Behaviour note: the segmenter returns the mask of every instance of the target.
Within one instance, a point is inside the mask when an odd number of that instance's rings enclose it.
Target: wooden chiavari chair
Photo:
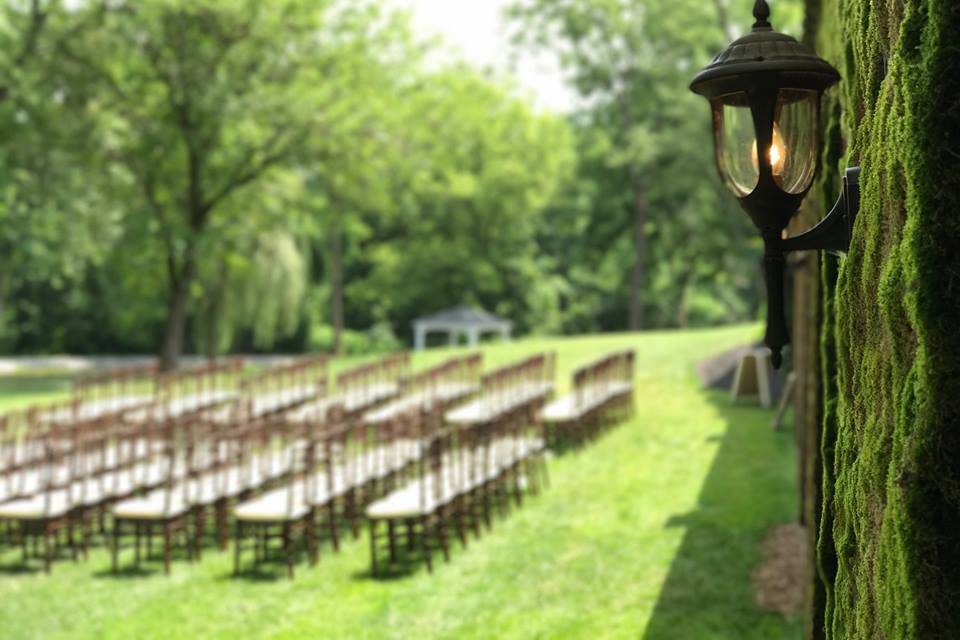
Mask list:
[[[577,446],[597,437],[604,429],[627,419],[632,415],[634,386],[633,378],[634,356],[633,351],[620,351],[578,368],[574,373],[571,392],[549,403],[538,412],[538,417],[553,448],[562,449],[571,446]]]
[[[0,503],[30,496],[41,490],[42,473],[41,469],[46,452],[45,445],[46,435],[42,425],[36,421],[36,412],[32,410],[22,410],[9,413],[0,417]]]
[[[188,473],[194,450],[192,423],[190,419],[167,419],[162,423],[165,434],[165,446],[160,486],[150,490],[142,495],[117,502],[113,507],[112,570],[117,571],[122,536],[132,528],[134,537],[135,565],[139,567],[141,559],[141,540],[145,537],[147,541],[147,554],[150,555],[153,536],[162,537],[164,573],[169,574],[171,569],[172,549],[175,536],[181,536],[189,559],[193,559],[195,544],[190,541],[191,507],[189,492],[189,483],[180,481]],[[140,478],[147,484],[152,484],[154,477]],[[152,465],[146,473],[152,474]]]
[[[236,520],[234,574],[240,573],[244,542],[249,537],[254,537],[255,565],[267,558],[270,540],[280,539],[289,577],[293,578],[296,555],[296,534],[301,534],[311,565],[318,561],[318,551],[314,498],[316,494],[317,424],[310,422],[289,423],[280,418],[268,418],[273,429],[282,434],[283,444],[278,450],[283,459],[282,473],[278,478],[279,486],[237,506],[233,512]]]
[[[64,428],[46,430],[42,437],[43,456],[41,460],[34,458],[35,443],[32,437],[28,437],[29,447],[27,469],[35,470],[39,475],[38,490],[27,497],[19,497],[0,504],[0,520],[12,522],[16,525],[15,535],[22,545],[24,563],[29,559],[28,540],[33,540],[34,555],[40,555],[37,551],[37,543],[42,540],[44,569],[47,573],[51,572],[54,551],[61,533],[67,533],[68,543],[76,558],[77,552],[74,538],[75,510],[86,498],[85,466],[90,458],[88,434],[77,429],[68,434]]]
[[[359,422],[348,417],[341,405],[337,405],[329,413],[322,431],[321,446],[323,463],[316,481],[317,490],[313,500],[319,514],[324,515],[333,548],[339,550],[341,523],[346,522],[352,531],[356,534],[359,500],[357,494],[359,485],[362,481],[359,456],[355,444],[360,438],[358,432],[363,429]]]
[[[67,420],[80,421],[119,416],[125,412],[148,406],[156,392],[155,386],[159,369],[155,364],[113,368],[106,371],[83,374],[74,379],[73,392],[74,411],[68,412]]]
[[[241,392],[236,404],[240,415],[233,419],[250,419],[285,412],[325,396],[327,373],[327,357],[322,355],[306,357],[248,376],[241,381]]]
[[[406,526],[408,551],[418,549],[430,572],[433,568],[432,553],[438,546],[443,550],[445,557],[449,559],[448,523],[446,518],[450,511],[446,508],[457,497],[451,482],[450,464],[453,460],[453,430],[440,428],[441,414],[435,411],[426,413],[420,421],[419,441],[422,453],[417,457],[417,474],[410,482],[369,505],[366,510],[370,531],[371,555],[371,571],[374,576],[379,575],[378,550],[380,545],[379,524],[386,523],[386,540],[389,561],[394,564],[399,560],[399,543],[398,528]]]

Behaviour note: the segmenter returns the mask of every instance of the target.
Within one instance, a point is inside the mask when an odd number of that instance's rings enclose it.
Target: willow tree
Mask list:
[[[114,198],[125,201],[131,214],[145,213],[146,218],[126,227],[125,241],[162,256],[166,280],[166,320],[160,355],[164,367],[174,367],[184,346],[185,327],[191,315],[207,238],[212,228],[230,223],[235,216],[257,216],[257,191],[271,179],[271,173],[287,165],[310,134],[327,126],[324,115],[337,104],[342,45],[354,24],[339,22],[328,1],[278,0],[265,3],[254,0],[215,0],[199,3],[182,0],[119,0],[107,3],[84,3],[74,10],[61,12],[56,34],[63,75],[71,80],[71,89],[83,98],[82,106],[100,141],[89,153],[99,172],[115,177],[110,186]],[[247,206],[227,206],[238,198]]]

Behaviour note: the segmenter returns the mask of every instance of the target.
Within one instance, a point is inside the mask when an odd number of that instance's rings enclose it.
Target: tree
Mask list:
[[[82,293],[69,296],[66,304],[51,305],[56,298],[78,290],[87,277],[89,267],[101,262],[112,239],[116,236],[120,212],[90,187],[90,177],[65,159],[82,151],[94,138],[87,125],[71,111],[73,97],[62,83],[49,81],[57,62],[49,34],[63,15],[59,2],[10,2],[0,12],[0,74],[6,99],[0,102],[0,290],[0,330],[6,343],[23,344],[34,350],[66,348],[63,325],[84,297]]]
[[[165,265],[167,285],[165,328],[160,354],[163,367],[174,367],[182,350],[208,233],[220,216],[256,215],[256,207],[227,206],[231,199],[241,197],[249,205],[273,171],[288,163],[306,136],[327,126],[324,115],[331,102],[328,80],[338,72],[338,45],[349,36],[337,32],[343,24],[323,21],[327,4],[294,0],[195,3],[173,0],[83,4],[67,20],[71,36],[58,41],[62,73],[75,79],[72,89],[83,98],[85,113],[102,142],[90,155],[98,170],[114,176],[112,195],[149,215],[149,224],[127,225],[123,242],[159,246]],[[323,35],[338,33],[328,41]]]
[[[603,248],[602,259],[608,259],[611,246],[618,255],[629,247],[627,328],[638,329],[646,324],[681,324],[687,316],[687,290],[699,280],[701,286],[718,270],[705,263],[722,258],[731,245],[716,247],[708,255],[701,252],[712,233],[746,228],[728,197],[716,190],[704,192],[701,178],[713,172],[707,122],[702,106],[692,99],[687,88],[690,74],[721,46],[730,30],[725,0],[706,3],[689,0],[670,3],[636,0],[517,0],[510,8],[518,46],[555,52],[583,102],[573,121],[580,132],[580,175],[572,199],[587,200],[588,215],[602,220],[585,222],[580,226],[595,237],[585,244]],[[662,314],[664,286],[673,300],[674,312]],[[753,284],[737,285],[749,298]],[[677,266],[672,275],[663,273],[669,263]],[[602,306],[615,304],[608,293]],[[580,274],[592,281],[593,273]]]
[[[553,116],[536,114],[526,102],[511,95],[509,87],[499,86],[467,68],[455,68],[423,75],[417,83],[407,86],[396,104],[402,126],[393,149],[399,154],[392,214],[384,217],[365,247],[366,275],[355,279],[349,290],[359,306],[389,309],[394,326],[406,328],[410,320],[423,312],[462,303],[474,303],[516,319],[521,329],[537,328],[550,303],[542,300],[546,278],[534,239],[540,216],[572,168],[572,148],[567,125]]]

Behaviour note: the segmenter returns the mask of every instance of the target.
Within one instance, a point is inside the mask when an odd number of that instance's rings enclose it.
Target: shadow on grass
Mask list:
[[[243,568],[238,572],[231,572],[218,576],[217,580],[225,582],[241,580],[253,583],[272,583],[290,580],[287,571],[286,564],[278,560],[267,560],[262,562],[257,566],[250,566]],[[295,567],[294,579],[295,578],[297,569],[314,569],[306,565],[300,565]]]
[[[21,575],[40,574],[44,572],[43,567],[37,564],[32,564],[20,562],[7,564],[0,565],[0,574],[13,575]]]
[[[351,577],[355,579],[383,582],[400,581],[414,576],[419,573],[428,571],[427,562],[418,546],[412,550],[404,544],[398,544],[396,550],[395,557],[392,561],[389,556],[389,552],[386,548],[378,550],[377,563],[377,570],[375,574],[368,555],[368,561],[365,567],[352,573]],[[447,563],[441,550],[433,550],[431,557],[435,571],[441,565]],[[455,561],[458,546],[451,546],[451,562]],[[450,536],[456,535],[451,531]]]
[[[162,574],[162,570],[159,568],[130,565],[118,567],[115,571],[111,567],[94,572],[93,576],[98,579],[139,579],[152,577]]]
[[[3,539],[0,551],[0,574],[15,576],[39,574],[45,574],[43,553],[41,547],[30,544],[27,558],[23,559],[20,542]],[[66,562],[73,563],[83,563],[83,557],[79,552],[75,553],[69,548],[63,545],[59,545],[54,548],[51,561],[52,565],[51,572],[56,571],[57,564]]]
[[[733,404],[725,393],[711,392],[704,395],[725,422],[724,431],[708,438],[708,442],[717,443],[718,450],[700,492],[697,510],[672,516],[666,527],[684,527],[686,531],[662,588],[644,637],[648,640],[686,640],[700,638],[799,638],[801,624],[795,620],[789,621],[778,615],[762,613],[755,607],[750,575],[759,560],[759,545],[767,529],[779,523],[789,521],[795,516],[797,499],[794,477],[793,434],[789,431],[773,432],[770,427],[770,413],[757,407]]]

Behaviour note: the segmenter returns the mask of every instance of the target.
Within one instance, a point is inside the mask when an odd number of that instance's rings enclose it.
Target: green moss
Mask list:
[[[834,280],[830,263],[824,270],[825,310],[822,341],[824,401],[823,455],[824,479],[817,561],[825,595],[819,617],[826,638],[960,638],[960,376],[960,57],[960,5],[954,0],[810,0],[807,26],[820,53],[839,67],[846,80],[828,100],[828,142],[824,178],[817,192],[823,202],[836,191],[835,177],[844,164],[862,164],[862,203],[851,249]],[[850,145],[841,158],[834,137],[839,128]]]

